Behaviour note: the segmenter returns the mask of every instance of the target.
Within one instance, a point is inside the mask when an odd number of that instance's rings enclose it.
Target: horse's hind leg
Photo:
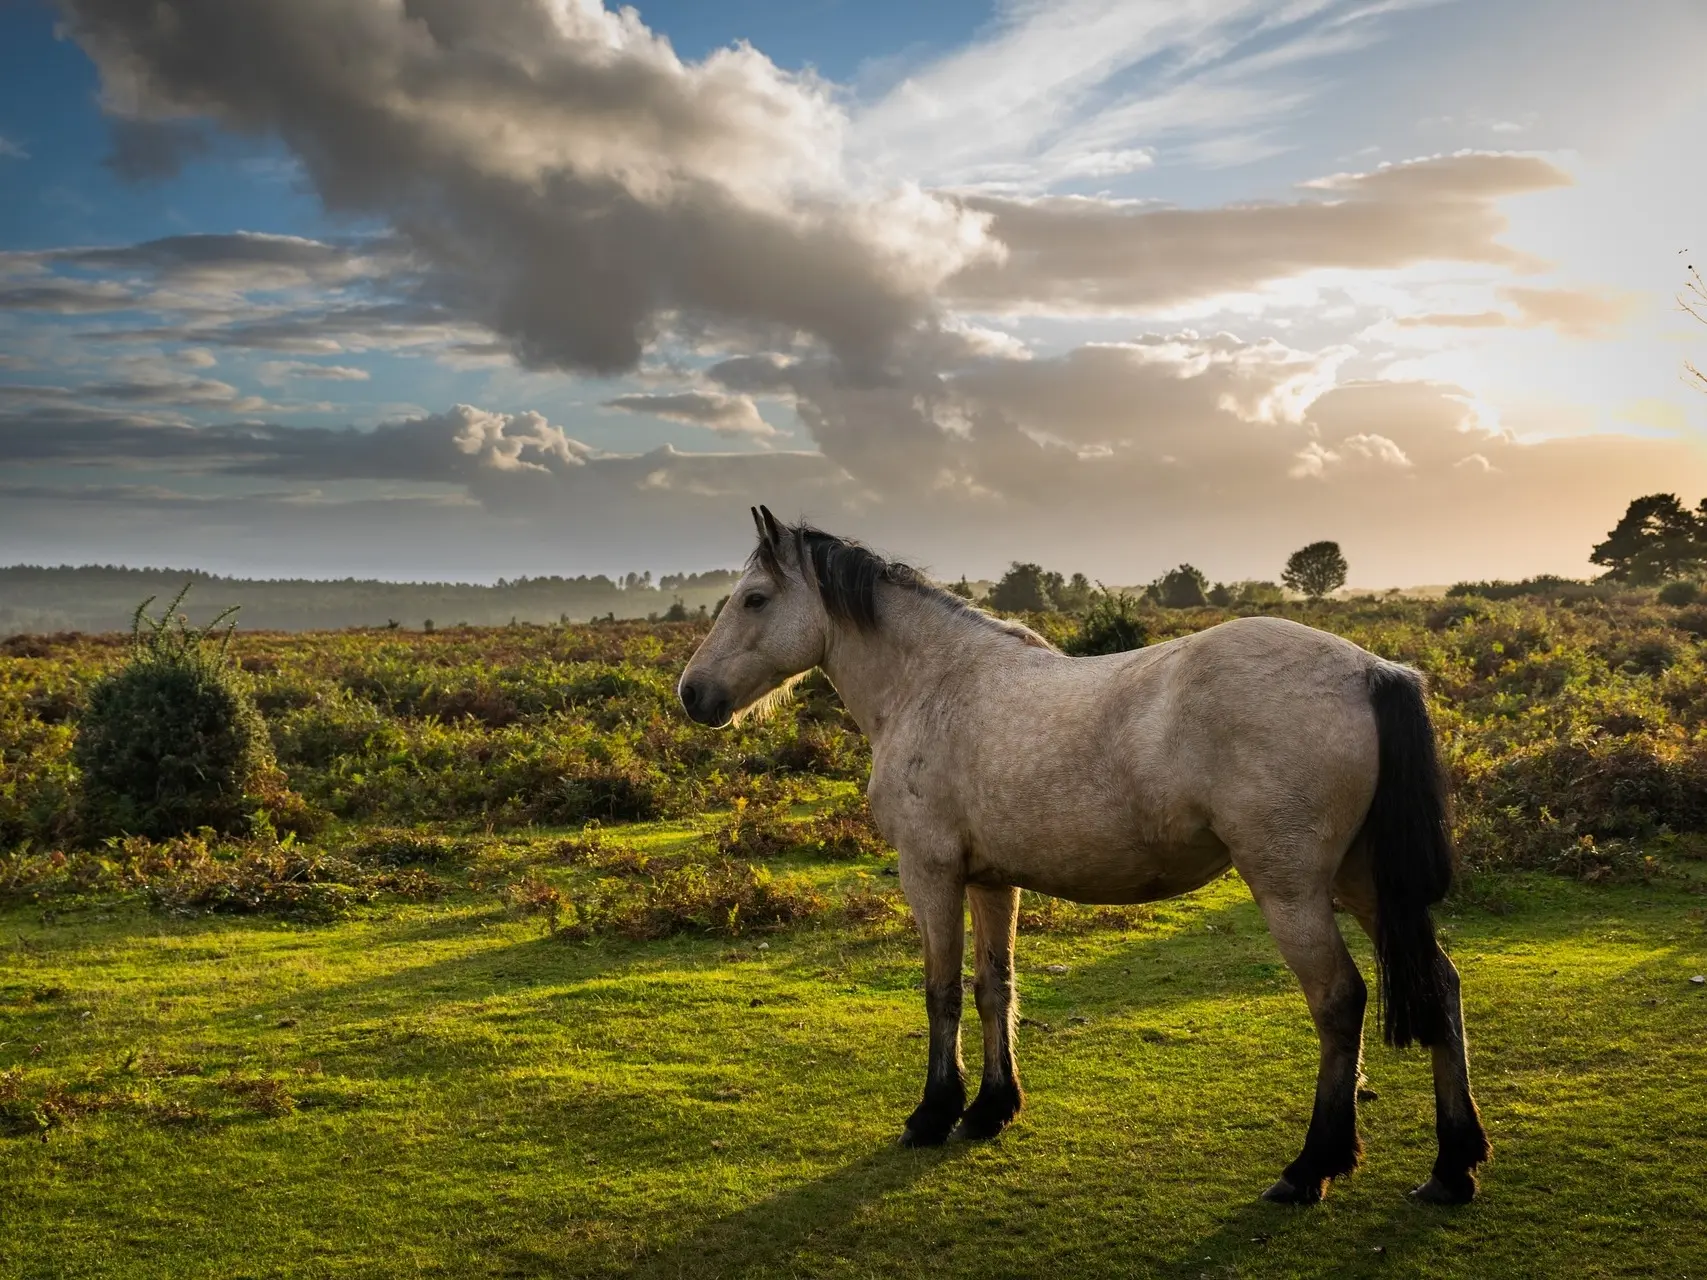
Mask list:
[[[1431,1047],[1436,1103],[1437,1157],[1430,1178],[1411,1193],[1421,1201],[1440,1204],[1458,1204],[1470,1202],[1476,1192],[1475,1168],[1489,1158],[1491,1149],[1471,1091],[1458,974],[1448,957],[1436,947],[1436,963],[1442,969],[1447,1029],[1446,1038]]]
[[[1429,1179],[1411,1193],[1417,1198],[1429,1203],[1452,1204],[1469,1202],[1476,1192],[1475,1168],[1490,1158],[1491,1150],[1471,1088],[1460,992],[1460,978],[1454,965],[1436,945],[1436,964],[1441,967],[1447,1037],[1430,1048],[1436,1107],[1437,1157]],[[1375,892],[1365,858],[1355,849],[1335,881],[1338,898],[1355,916],[1372,941],[1375,936]]]
[[[966,1097],[960,1046],[960,1024],[963,1000],[961,973],[964,955],[965,894],[962,883],[944,871],[912,862],[903,854],[901,869],[902,886],[923,941],[926,1005],[929,1021],[929,1061],[923,1099],[906,1122],[901,1144],[908,1146],[929,1146],[944,1143],[965,1109]]]
[[[1362,1153],[1355,1115],[1367,990],[1334,920],[1331,899],[1324,886],[1322,892],[1258,894],[1259,903],[1282,956],[1301,982],[1320,1040],[1320,1060],[1312,1116],[1302,1152],[1265,1193],[1264,1198],[1280,1203],[1312,1204],[1320,1200],[1330,1179],[1355,1169]]]
[[[1024,1103],[1013,1050],[1017,1007],[1014,977],[1014,953],[1020,891],[1016,888],[998,888],[970,885],[966,888],[973,922],[975,958],[975,997],[983,1035],[983,1072],[978,1095],[962,1117],[956,1135],[972,1139],[992,1137],[1001,1132],[1018,1113]]]

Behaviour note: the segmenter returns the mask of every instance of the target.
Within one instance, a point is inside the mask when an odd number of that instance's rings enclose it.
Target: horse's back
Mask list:
[[[1268,833],[1290,821],[1314,829],[1360,820],[1373,792],[1377,753],[1376,730],[1368,695],[1368,672],[1380,659],[1343,638],[1283,619],[1258,617],[1234,620],[1170,643],[1176,648],[1147,667],[1132,667],[1112,680],[1110,708],[1135,773],[1160,782],[1144,788],[1166,795],[1169,802],[1201,810],[1223,839],[1238,841],[1253,825]]]
[[[987,703],[996,714],[968,719],[969,736],[945,762],[960,772],[953,782],[972,842],[974,863],[987,865],[988,876],[1083,900],[1131,900],[1184,892],[1220,872],[1242,847],[1315,832],[1330,842],[1348,843],[1373,795],[1376,743],[1365,680],[1375,657],[1338,637],[1280,619],[1250,617],[1127,654],[1075,660],[1036,652],[1017,659]]]

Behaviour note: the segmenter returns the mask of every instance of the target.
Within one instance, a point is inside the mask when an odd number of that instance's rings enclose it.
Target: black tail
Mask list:
[[[1369,669],[1368,688],[1378,730],[1379,779],[1361,834],[1372,860],[1376,897],[1376,950],[1385,1042],[1396,1047],[1437,1044],[1447,1035],[1448,987],[1429,909],[1451,889],[1457,861],[1451,838],[1445,775],[1438,759],[1435,735],[1423,696],[1422,676],[1408,668],[1384,662]]]

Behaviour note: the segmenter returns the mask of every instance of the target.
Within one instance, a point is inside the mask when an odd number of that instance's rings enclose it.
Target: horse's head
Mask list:
[[[820,664],[825,654],[829,620],[825,607],[803,558],[801,539],[775,519],[766,507],[752,511],[760,541],[744,572],[679,681],[677,693],[689,717],[702,724],[721,727],[787,685],[792,679]]]

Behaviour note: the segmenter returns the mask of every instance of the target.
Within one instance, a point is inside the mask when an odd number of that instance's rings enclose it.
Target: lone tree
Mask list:
[[[1318,541],[1295,551],[1289,558],[1282,576],[1285,586],[1314,600],[1327,596],[1344,585],[1347,579],[1348,565],[1336,541]]]
[[[988,603],[991,607],[1002,612],[1047,612],[1056,607],[1049,588],[1061,582],[1061,575],[1048,573],[1035,563],[1014,562],[989,593]]]
[[[1649,585],[1684,576],[1699,569],[1707,557],[1707,499],[1694,513],[1685,508],[1676,494],[1650,494],[1631,501],[1618,525],[1590,552],[1590,562],[1607,567],[1606,578],[1635,585]]]
[[[1208,581],[1203,573],[1190,564],[1182,564],[1162,577],[1156,584],[1156,598],[1162,605],[1172,608],[1189,608],[1206,604]]]
[[[1059,575],[1051,575],[1050,594],[1057,608],[1066,613],[1082,614],[1092,606],[1097,593],[1087,576],[1081,572],[1076,572],[1065,582],[1059,582]]]

